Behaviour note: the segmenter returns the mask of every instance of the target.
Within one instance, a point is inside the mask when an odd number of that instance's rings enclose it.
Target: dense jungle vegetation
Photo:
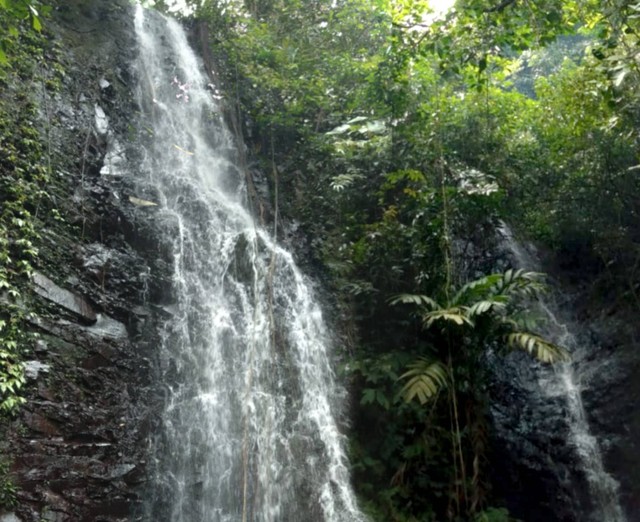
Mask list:
[[[508,521],[509,515],[492,493],[487,471],[486,352],[522,349],[546,363],[567,358],[563,349],[544,340],[525,313],[530,298],[545,289],[542,276],[513,267],[496,266],[492,251],[500,222],[557,253],[563,262],[592,275],[597,296],[640,304],[639,138],[640,108],[640,5],[631,1],[461,0],[436,16],[427,0],[208,0],[191,2],[190,20],[209,36],[211,57],[224,63],[218,79],[251,150],[249,156],[269,175],[272,214],[299,222],[318,270],[336,297],[333,314],[343,331],[342,372],[351,384],[357,401],[350,445],[355,484],[366,512],[379,521]],[[47,197],[38,188],[47,175],[46,155],[27,119],[17,133],[7,105],[10,94],[31,111],[29,98],[13,92],[3,96],[0,108],[0,162],[23,182],[2,187],[0,226],[0,286],[6,306],[0,320],[0,409],[14,408],[23,378],[18,363],[21,285],[29,276],[38,238],[33,224]],[[0,35],[0,87],[17,84],[7,78],[41,62],[39,2],[0,0],[0,19],[10,30]],[[37,59],[19,60],[30,44]],[[171,9],[171,2],[156,2],[158,8]]]
[[[206,1],[192,6],[200,28],[207,27],[214,56],[224,57],[222,85],[244,119],[245,137],[270,178],[273,209],[300,223],[318,265],[338,299],[334,309],[345,333],[343,367],[358,400],[351,442],[354,482],[368,514],[377,521],[510,520],[509,514],[492,495],[488,472],[486,350],[524,349],[545,362],[565,358],[563,350],[546,342],[526,318],[526,300],[544,288],[539,275],[496,265],[490,254],[501,221],[560,255],[564,263],[595,277],[594,293],[637,303],[640,262],[638,157],[640,4],[627,1],[461,0],[436,16],[426,0],[247,0],[243,3]]]

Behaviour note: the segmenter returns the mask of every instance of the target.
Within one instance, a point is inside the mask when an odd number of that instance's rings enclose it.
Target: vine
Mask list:
[[[16,486],[10,476],[9,463],[4,459],[0,459],[0,508],[11,508],[15,506],[16,502]]]
[[[58,63],[47,63],[44,56],[45,38],[24,20],[12,33],[12,52],[0,71],[0,87],[4,93],[0,106],[0,370],[0,414],[11,414],[24,400],[20,393],[26,382],[22,360],[30,336],[25,325],[30,313],[28,284],[38,258],[39,216],[48,208],[46,188],[50,180],[50,168],[47,149],[37,125],[38,107],[30,92],[25,89],[25,83],[42,84],[45,90],[58,89],[60,77],[64,74]],[[16,23],[11,12],[0,10],[0,24]]]

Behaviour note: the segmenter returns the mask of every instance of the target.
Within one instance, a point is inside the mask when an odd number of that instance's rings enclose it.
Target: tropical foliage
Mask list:
[[[543,287],[541,275],[524,270],[497,253],[501,220],[556,254],[561,261],[591,276],[598,296],[640,305],[640,166],[640,71],[638,67],[640,4],[631,1],[457,0],[453,8],[436,16],[427,0],[194,0],[187,3],[200,35],[212,46],[202,51],[206,60],[220,62],[218,81],[226,94],[229,119],[248,142],[250,164],[267,172],[279,213],[299,223],[308,241],[309,264],[326,280],[335,297],[334,319],[344,333],[343,370],[357,397],[351,442],[355,479],[364,506],[375,521],[510,520],[493,493],[488,470],[487,375],[495,355],[523,351],[545,363],[567,359],[565,351],[540,335],[540,324],[527,317]],[[22,84],[42,70],[44,89],[55,89],[57,74],[43,66],[41,19],[47,8],[37,0],[0,0],[0,84],[3,94],[0,111],[0,411],[14,410],[24,378],[20,362],[25,340],[25,287],[37,257],[37,222],[46,207],[48,166],[40,133],[30,121],[37,108]],[[156,7],[170,9],[175,2],[157,0]]]
[[[0,37],[0,67],[9,65],[9,60],[7,54],[15,44],[16,39],[20,36],[22,22],[27,21],[34,31],[40,32],[42,28],[41,15],[50,12],[50,6],[42,6],[38,0],[0,0],[0,17],[3,23],[3,33]]]
[[[37,260],[40,222],[37,217],[51,209],[47,187],[49,176],[49,163],[41,134],[35,123],[38,110],[36,102],[25,87],[24,80],[28,78],[38,82],[47,90],[55,88],[61,71],[53,66],[44,66],[44,38],[39,32],[40,26],[36,9],[37,2],[7,0],[0,3],[0,24],[10,30],[0,38],[0,44],[11,50],[7,55],[0,53],[0,87],[2,94],[0,101],[0,415],[14,412],[24,400],[21,394],[25,381],[22,360],[30,336],[27,332],[26,324],[30,311],[28,304],[28,282]]]
[[[344,334],[343,373],[357,396],[351,441],[355,483],[367,512],[378,521],[507,521],[509,515],[492,492],[488,466],[487,377],[496,356],[522,350],[545,364],[568,359],[565,350],[544,337],[530,313],[544,288],[542,275],[524,270],[496,253],[501,220],[556,254],[560,262],[590,276],[597,299],[640,306],[640,68],[640,3],[628,0],[583,1],[457,0],[452,9],[435,16],[427,0],[194,0],[187,3],[199,29],[211,45],[202,55],[220,61],[220,79],[235,129],[247,139],[251,159],[266,171],[281,214],[299,223],[308,241],[309,264],[326,280],[335,297],[334,320]],[[52,207],[46,188],[51,174],[42,132],[34,124],[38,108],[24,82],[35,79],[44,91],[55,90],[64,72],[43,58],[42,20],[49,8],[40,0],[0,0],[0,412],[11,413],[20,403],[25,379],[21,361],[27,345],[28,282],[37,261],[40,220]],[[0,462],[0,504],[11,505],[15,493]],[[157,8],[175,8],[172,0],[156,0]]]
[[[191,3],[201,27],[207,27],[216,56],[225,63],[221,79],[230,103],[243,115],[242,133],[252,146],[253,158],[278,180],[279,210],[302,224],[311,258],[338,296],[335,318],[345,333],[344,371],[360,397],[351,440],[356,483],[367,510],[377,520],[509,520],[508,512],[494,506],[488,469],[487,374],[493,355],[523,350],[542,362],[564,361],[567,352],[544,338],[526,313],[543,287],[541,275],[513,267],[495,255],[500,220],[559,254],[559,258],[592,275],[595,291],[612,292],[640,305],[640,245],[638,164],[640,111],[638,58],[639,5],[632,2],[591,2],[458,0],[452,9],[435,17],[425,0],[281,0],[211,1]]]
[[[413,303],[419,306],[424,328],[438,328],[446,332],[449,347],[460,352],[466,344],[468,350],[479,350],[493,348],[496,343],[523,350],[543,362],[556,362],[569,359],[569,355],[563,349],[535,334],[520,330],[513,301],[519,297],[533,298],[541,289],[539,274],[512,269],[500,274],[493,274],[465,284],[444,307],[429,297],[419,295],[403,294],[392,299],[391,304]],[[440,361],[431,361],[420,356],[399,379],[408,379],[400,392],[407,402],[417,398],[422,405],[438,394],[442,386],[447,385],[453,376],[453,369]],[[520,301],[520,307],[529,303]]]

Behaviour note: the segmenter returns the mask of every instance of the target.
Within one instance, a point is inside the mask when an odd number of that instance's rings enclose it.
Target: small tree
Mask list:
[[[416,306],[424,328],[432,333],[431,342],[438,357],[418,357],[399,378],[404,383],[399,393],[406,402],[418,401],[422,405],[436,399],[446,387],[451,417],[454,498],[457,512],[465,511],[469,515],[476,515],[482,507],[483,496],[480,486],[484,444],[475,429],[482,431],[482,422],[468,422],[465,428],[461,428],[458,393],[478,398],[483,385],[480,357],[490,348],[522,349],[543,363],[550,363],[569,360],[569,356],[565,349],[530,331],[523,313],[528,302],[543,290],[542,275],[537,273],[511,269],[501,273],[492,274],[464,284],[451,298],[447,292],[445,306],[425,295],[403,294],[390,299],[391,304],[411,304]],[[466,455],[472,455],[472,475],[469,481]],[[472,448],[463,448],[463,433],[465,429]]]

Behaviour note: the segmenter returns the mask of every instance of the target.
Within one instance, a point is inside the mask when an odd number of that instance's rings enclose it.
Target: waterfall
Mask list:
[[[179,23],[138,7],[134,18],[139,46],[138,60],[140,121],[142,147],[136,185],[153,204],[163,256],[171,274],[171,295],[164,308],[168,315],[158,348],[158,365],[164,388],[164,403],[159,430],[152,439],[153,473],[144,520],[177,522],[302,521],[363,522],[351,486],[344,438],[337,423],[345,393],[335,382],[329,352],[331,339],[310,285],[287,251],[257,225],[248,210],[243,171],[237,166],[234,142],[225,126],[212,89]]]
[[[569,430],[571,447],[586,477],[591,505],[590,511],[587,515],[590,522],[625,522],[626,518],[620,504],[617,481],[606,472],[598,439],[592,434],[582,399],[580,377],[575,361],[583,358],[588,347],[579,342],[574,332],[578,327],[563,319],[551,296],[539,302],[539,309],[544,320],[546,337],[569,351],[574,362],[556,364],[551,371],[539,371],[538,376],[540,389],[549,399],[560,398],[565,402],[566,420]],[[500,229],[506,247],[517,266],[529,270],[539,270],[540,264],[536,257],[518,243],[507,225],[503,224]]]

